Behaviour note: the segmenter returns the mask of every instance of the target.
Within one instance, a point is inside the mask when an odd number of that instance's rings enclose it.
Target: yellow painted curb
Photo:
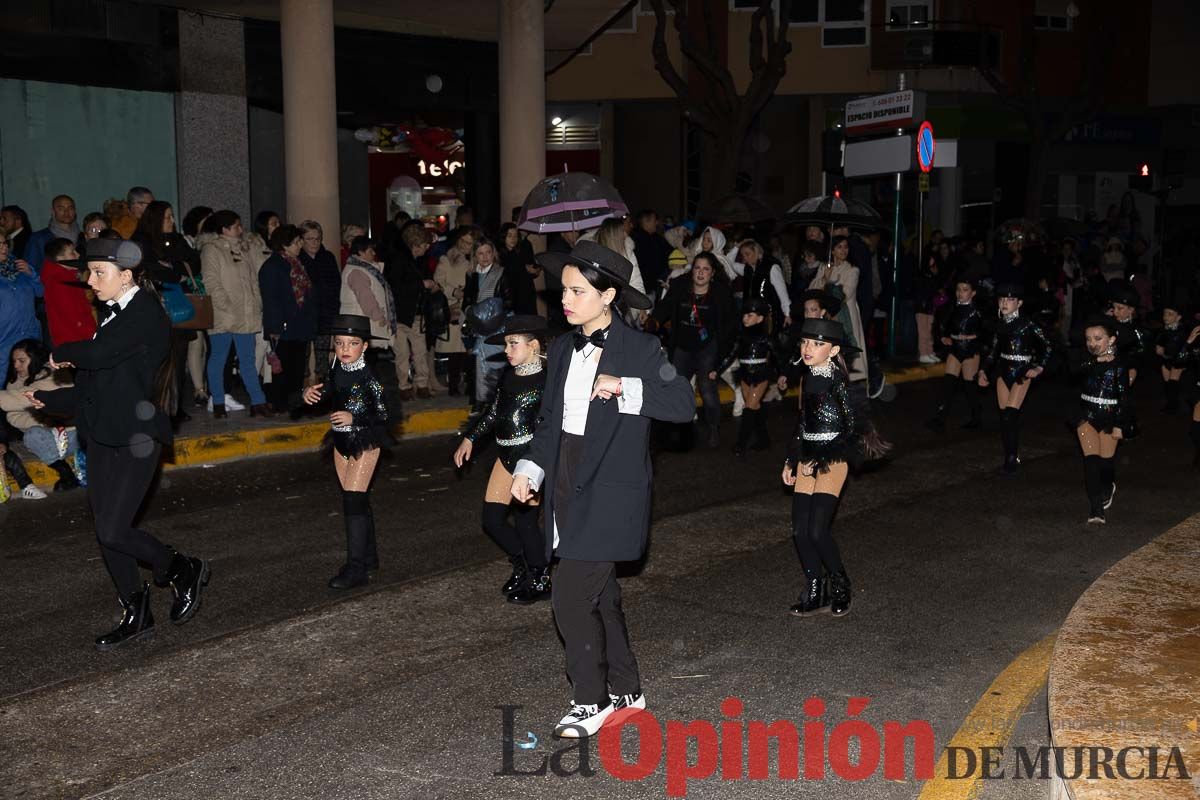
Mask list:
[[[968,748],[976,753],[985,747],[1002,747],[1008,742],[1024,710],[1046,683],[1056,634],[1050,634],[1017,656],[994,680],[968,715],[946,747]],[[978,797],[982,788],[982,773],[960,779],[948,779],[948,759],[944,751],[935,768],[935,777],[925,783],[917,800],[973,800]]]

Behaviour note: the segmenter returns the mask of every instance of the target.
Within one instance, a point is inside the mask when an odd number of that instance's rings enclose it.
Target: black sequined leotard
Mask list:
[[[1172,327],[1165,327],[1160,330],[1155,340],[1155,347],[1163,347],[1162,364],[1168,368],[1179,368],[1185,366],[1186,356],[1185,351],[1186,341],[1191,332],[1178,322]]]
[[[736,359],[739,365],[734,372],[734,378],[751,386],[767,381],[772,381],[777,378],[786,359],[780,352],[773,337],[768,333],[768,325],[764,322],[750,328],[741,330],[730,353],[716,368],[718,375],[727,370]]]
[[[540,410],[546,375],[540,360],[530,364],[506,369],[493,403],[464,436],[473,443],[489,433],[494,433],[500,460],[506,469],[512,474],[517,463],[526,453],[533,438],[533,432],[540,420]]]
[[[951,342],[949,353],[961,362],[969,360],[981,352],[981,341],[983,317],[973,302],[966,304],[956,304],[944,320],[942,327],[942,336],[950,338]]]
[[[1071,421],[1076,425],[1086,422],[1099,432],[1111,433],[1114,427],[1122,429],[1123,434],[1133,434],[1132,402],[1129,393],[1129,377],[1127,367],[1119,357],[1105,362],[1092,357],[1082,363],[1079,369],[1083,379],[1079,397],[1079,406]]]
[[[1147,348],[1148,338],[1145,332],[1132,320],[1125,322],[1116,321],[1116,350],[1125,365],[1130,369],[1136,370],[1142,368]]]
[[[849,395],[849,384],[847,376],[839,366],[830,361],[824,369],[800,365],[796,370],[802,378],[802,405],[796,428],[788,447],[788,463],[795,467],[801,463],[815,462],[816,470],[828,473],[830,463],[853,460],[859,444],[859,437],[855,430],[854,414]]]
[[[1032,320],[1024,317],[1017,316],[1007,320],[1002,320],[995,330],[991,346],[982,367],[989,375],[995,365],[998,379],[1004,381],[1010,388],[1025,381],[1026,372],[1035,367],[1045,368],[1051,353],[1050,343],[1042,329]]]
[[[344,458],[354,458],[369,450],[385,446],[392,442],[387,428],[388,416],[382,387],[367,367],[363,358],[347,366],[335,360],[321,390],[322,401],[331,400],[331,411],[349,411],[353,417],[352,425],[345,426],[332,426],[322,444],[323,451],[333,447]]]

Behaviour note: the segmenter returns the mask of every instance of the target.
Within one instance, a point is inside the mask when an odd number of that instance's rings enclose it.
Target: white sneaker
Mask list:
[[[571,738],[576,739],[588,737],[595,735],[615,709],[612,703],[607,704],[602,708],[595,704],[587,705],[573,703],[571,711],[559,721],[554,730],[554,735],[560,738]]]
[[[34,484],[30,484],[21,490],[21,496],[26,499],[35,500],[47,499],[47,494]]]
[[[230,395],[226,393],[225,398],[225,406],[228,411],[240,411],[245,410],[246,406],[240,403]]]
[[[734,400],[732,412],[732,416],[736,418],[741,416],[743,412],[745,404],[744,398],[740,386],[735,389],[734,396]]]
[[[1112,505],[1116,490],[1116,486],[1115,482],[1114,482],[1110,493],[1103,503],[1103,509],[1108,510]]]
[[[931,355],[924,355],[919,358],[920,363],[927,364],[931,364],[940,363],[940,359],[935,355],[929,354]]]
[[[617,696],[609,693],[609,697],[615,712],[625,708],[646,709],[646,703],[645,694],[640,693],[636,693]]]

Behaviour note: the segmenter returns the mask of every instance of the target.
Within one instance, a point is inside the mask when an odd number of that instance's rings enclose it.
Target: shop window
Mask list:
[[[1059,32],[1067,32],[1072,30],[1072,3],[1062,0],[1036,0],[1033,21],[1034,29]]]
[[[931,14],[932,1],[914,2],[910,0],[888,0],[886,8],[887,28],[891,30],[924,29],[929,25]]]
[[[869,15],[869,0],[821,0],[821,16],[823,27],[822,43],[824,47],[862,46],[867,44],[867,22]]]

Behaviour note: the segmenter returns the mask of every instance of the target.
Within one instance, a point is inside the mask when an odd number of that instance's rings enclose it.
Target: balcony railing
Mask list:
[[[899,27],[886,24],[871,26],[871,68],[875,70],[888,70],[927,67],[931,68],[954,67],[994,68],[998,65],[1000,48],[1000,29],[972,22],[932,21],[924,24]]]

